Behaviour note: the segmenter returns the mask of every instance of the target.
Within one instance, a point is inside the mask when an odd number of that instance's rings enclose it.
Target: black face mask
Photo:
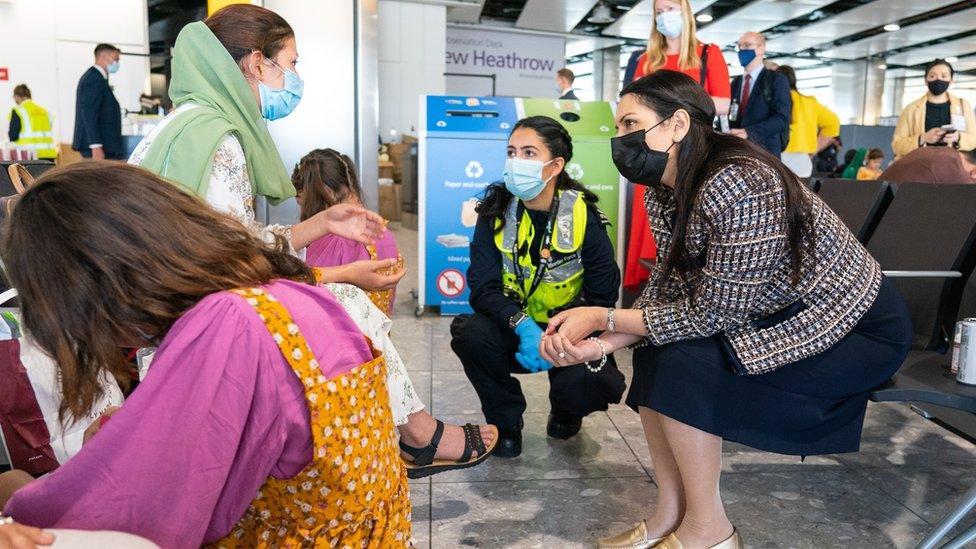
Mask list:
[[[612,159],[621,175],[634,183],[650,186],[659,184],[666,168],[670,149],[674,146],[673,142],[666,151],[651,150],[647,145],[645,140],[647,131],[651,130],[667,120],[667,117],[647,130],[639,130],[620,137],[611,138]]]
[[[926,82],[929,92],[936,96],[941,95],[946,92],[950,85],[949,81],[939,79]]]

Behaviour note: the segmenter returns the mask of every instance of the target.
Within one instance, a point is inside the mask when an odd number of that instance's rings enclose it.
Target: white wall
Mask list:
[[[391,141],[391,129],[398,134],[407,133],[415,136],[418,123],[418,96],[426,94],[444,95],[445,88],[446,7],[441,6],[418,4],[389,0],[381,0],[379,4],[379,134],[384,141]]]
[[[52,113],[56,139],[69,143],[73,136],[75,93],[78,79],[92,64],[94,46],[100,42],[112,43],[123,51],[120,71],[109,79],[121,107],[138,110],[139,95],[149,90],[149,62],[147,57],[127,54],[148,54],[147,11],[146,0],[15,0],[8,3],[0,2],[0,51],[4,52],[0,66],[9,68],[9,81],[0,81],[0,120],[3,124],[0,140],[6,140],[6,117],[13,105],[12,92],[14,86],[24,83],[31,89],[34,100]]]
[[[302,100],[292,114],[268,125],[289,174],[298,160],[312,149],[330,147],[353,156],[355,145],[355,72],[354,1],[265,0],[263,6],[275,11],[287,20],[295,31],[299,60],[297,69],[305,84]],[[298,219],[298,208],[293,199],[271,211],[271,222],[293,222]]]

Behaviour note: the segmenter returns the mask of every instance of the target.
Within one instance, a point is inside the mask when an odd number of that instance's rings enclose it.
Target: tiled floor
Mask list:
[[[748,547],[849,547],[854,548],[913,547],[976,480],[976,447],[913,413],[906,405],[869,405],[860,454],[808,458],[805,462],[729,444],[724,457],[723,496],[730,518],[741,530]],[[479,467],[412,482],[414,543],[419,548],[495,547],[546,548],[594,547],[595,538],[626,527],[643,516],[654,504],[656,488],[647,448],[637,415],[621,405],[585,418],[582,432],[569,441],[552,441],[545,436],[548,382],[544,375],[520,377],[528,401],[523,455],[511,460],[492,458]],[[393,336],[418,390],[436,417],[455,422],[481,422],[480,404],[449,345],[449,318],[427,315],[417,320],[409,290],[417,287],[416,232],[400,228],[395,233],[411,271],[399,286]],[[619,367],[630,378],[631,360],[625,352],[618,357]]]

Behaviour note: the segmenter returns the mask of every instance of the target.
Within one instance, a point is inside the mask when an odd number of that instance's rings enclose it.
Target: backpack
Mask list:
[[[773,95],[772,84],[775,77],[776,71],[771,71],[765,68],[763,70],[772,73],[772,76],[762,79],[762,87],[758,90],[767,104],[771,104]],[[785,149],[789,140],[789,123],[786,128],[780,133],[781,149]],[[738,85],[741,95],[741,89],[743,76],[739,75],[734,78],[731,86],[733,89]],[[743,117],[745,113],[739,113],[739,118]],[[756,91],[754,87],[752,94]]]

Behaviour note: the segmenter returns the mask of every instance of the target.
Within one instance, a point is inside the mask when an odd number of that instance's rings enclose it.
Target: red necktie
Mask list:
[[[751,81],[752,79],[751,74],[747,73],[745,76],[743,86],[741,91],[741,95],[739,111],[744,114],[746,110],[748,104],[751,88]]]

